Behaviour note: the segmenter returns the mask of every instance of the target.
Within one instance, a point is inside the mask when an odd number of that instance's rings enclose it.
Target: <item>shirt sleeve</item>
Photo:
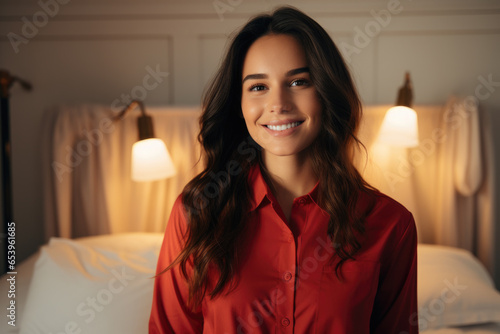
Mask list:
[[[154,284],[153,303],[149,323],[149,334],[184,333],[202,333],[203,329],[203,318],[201,310],[194,312],[188,307],[188,285],[181,273],[179,265],[175,266],[163,274],[158,274],[174,261],[181,251],[184,244],[184,237],[186,230],[186,219],[180,195],[174,205],[168,222],[159,256]]]
[[[399,241],[391,252],[385,275],[381,277],[371,321],[371,333],[378,334],[394,333],[395,334],[414,334],[418,333],[417,277],[417,235],[415,223],[411,213],[406,223],[406,228]]]

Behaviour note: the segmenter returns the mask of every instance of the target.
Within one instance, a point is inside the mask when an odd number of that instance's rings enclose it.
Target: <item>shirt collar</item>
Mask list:
[[[251,169],[249,175],[249,179],[251,188],[253,192],[252,197],[252,203],[249,211],[253,211],[266,199],[271,202],[275,201],[274,196],[271,191],[262,174],[259,164],[255,164]],[[318,194],[319,180],[312,190],[307,194],[300,197],[301,198],[308,198],[318,205],[317,200]]]
[[[249,178],[250,186],[253,192],[252,196],[253,196],[251,205],[250,210],[253,211],[257,208],[271,191],[270,190],[262,175],[259,164],[257,162],[251,169],[249,174]]]

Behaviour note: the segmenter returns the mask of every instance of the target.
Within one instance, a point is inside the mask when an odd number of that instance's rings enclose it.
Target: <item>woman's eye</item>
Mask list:
[[[263,85],[257,84],[259,85],[254,85],[250,87],[250,91],[260,91],[265,89],[265,86]]]
[[[293,86],[304,86],[309,85],[309,81],[308,81],[304,79],[295,79],[297,80],[293,80],[290,85]]]

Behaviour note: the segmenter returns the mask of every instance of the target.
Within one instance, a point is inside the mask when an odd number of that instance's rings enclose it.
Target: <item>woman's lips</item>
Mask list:
[[[278,125],[272,125],[270,124],[265,126],[268,128],[275,131],[283,131],[288,129],[293,128],[301,124],[301,122],[300,122],[296,121],[298,122],[294,122]]]
[[[302,121],[281,121],[277,122],[271,122],[271,124],[267,124],[263,125],[266,130],[271,134],[274,136],[284,136],[292,133],[304,122]]]

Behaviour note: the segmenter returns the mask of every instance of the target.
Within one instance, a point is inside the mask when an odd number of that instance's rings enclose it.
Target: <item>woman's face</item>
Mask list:
[[[302,47],[294,37],[287,35],[266,35],[256,40],[249,49],[244,60],[242,78],[242,94],[241,105],[246,125],[251,136],[263,149],[266,155],[270,154],[278,156],[296,155],[308,148],[317,136],[321,126],[321,113],[322,107],[316,90],[311,80],[305,53]]]

